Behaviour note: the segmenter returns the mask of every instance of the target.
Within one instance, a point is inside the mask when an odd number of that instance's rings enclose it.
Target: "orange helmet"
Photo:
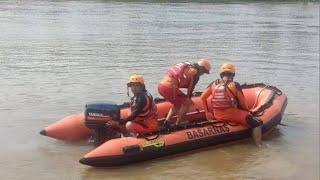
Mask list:
[[[208,60],[206,59],[200,59],[197,64],[200,66],[205,67],[203,68],[207,71],[205,73],[209,74],[211,69],[211,66]]]
[[[134,74],[129,77],[129,82],[128,80],[127,86],[130,87],[132,83],[133,84],[139,84],[144,85],[144,80],[142,75],[138,74]]]
[[[233,73],[234,75],[235,71],[235,68],[233,64],[229,62],[225,62],[227,63],[223,63],[220,68],[219,70],[220,74],[226,72]]]

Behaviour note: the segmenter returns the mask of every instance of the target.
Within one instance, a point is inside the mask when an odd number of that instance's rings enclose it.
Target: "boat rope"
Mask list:
[[[160,131],[157,131],[157,132],[150,134],[151,133],[145,134],[139,134],[138,137],[141,137],[147,140],[147,141],[151,141],[157,139],[160,135],[161,134]]]
[[[262,83],[258,83],[260,84],[246,85],[247,84],[243,85],[245,87],[243,88],[254,87],[265,87],[265,89],[267,89],[271,90],[271,92],[264,104],[262,104],[259,108],[252,112],[252,116],[253,115],[257,117],[258,117],[263,115],[265,110],[269,108],[273,103],[273,100],[278,96],[282,95],[282,92],[277,88],[273,86],[268,85],[268,86]]]
[[[259,98],[260,94],[261,96],[262,91],[266,89],[268,86],[269,85],[267,85],[263,87],[259,92],[255,101],[255,102],[251,108],[248,109],[252,109],[257,105]]]

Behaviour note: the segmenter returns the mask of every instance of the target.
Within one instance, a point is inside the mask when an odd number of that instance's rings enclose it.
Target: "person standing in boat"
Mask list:
[[[209,74],[210,70],[211,70],[211,66],[208,60],[204,59],[200,59],[197,63],[192,64],[188,62],[182,62],[170,68],[165,75],[158,85],[158,90],[159,94],[163,96],[165,100],[170,102],[173,106],[169,111],[165,120],[164,125],[170,125],[173,114],[177,114],[177,118],[176,125],[180,123],[192,103],[191,96],[196,84],[199,80],[199,77],[205,73]],[[179,88],[187,88],[187,94],[184,94]]]
[[[131,112],[129,116],[123,119],[120,119],[119,123],[113,124],[117,126],[121,125],[125,125],[127,132],[132,136],[136,136],[140,134],[155,132],[158,128],[158,124],[156,111],[157,111],[152,95],[148,93],[145,87],[143,76],[139,74],[134,74],[129,77],[129,82],[127,83],[127,87],[130,88],[134,96],[131,99],[130,106]]]
[[[228,62],[223,64],[220,68],[220,75],[221,79],[218,79],[212,82],[203,92],[201,96],[202,103],[204,108],[207,120],[211,120],[215,118],[218,120],[225,120],[229,121],[236,122],[244,126],[253,128],[252,135],[253,139],[257,146],[261,146],[261,142],[262,134],[261,129],[263,122],[254,116],[250,113],[244,96],[241,87],[238,83],[234,81],[235,71],[235,66],[231,63]],[[208,107],[207,100],[211,94],[212,97],[211,102],[211,108]]]

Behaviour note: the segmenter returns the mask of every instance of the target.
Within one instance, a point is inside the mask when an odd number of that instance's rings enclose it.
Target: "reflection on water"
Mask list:
[[[319,175],[319,60],[319,4],[296,2],[260,2],[220,3],[166,3],[90,1],[0,1],[0,85],[0,114],[3,120],[0,126],[1,135],[0,175],[4,179],[125,179],[129,177],[133,179],[260,179],[317,179]],[[169,66],[182,60],[195,61],[202,57],[210,57],[216,73],[218,66],[226,60],[232,60],[237,66],[237,80],[242,83],[263,82],[277,86],[287,94],[289,99],[283,122],[286,126],[280,126],[264,138],[266,147],[259,149],[250,141],[209,148],[205,150],[145,162],[114,169],[86,167],[78,163],[79,158],[94,147],[83,142],[74,144],[54,140],[40,136],[38,132],[44,127],[67,115],[83,111],[85,102],[99,100],[110,100],[120,103],[128,100],[125,84],[129,75],[138,71],[145,76],[147,88],[157,97],[156,84]],[[215,72],[202,78],[196,90],[201,90],[218,76]]]

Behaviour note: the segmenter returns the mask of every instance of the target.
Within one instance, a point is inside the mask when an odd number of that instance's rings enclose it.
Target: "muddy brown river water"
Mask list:
[[[0,179],[146,179],[319,179],[319,3],[289,2],[255,2],[221,3],[172,3],[122,2],[97,0],[89,1],[29,1],[5,0],[0,2],[0,115],[1,119],[0,128]],[[217,77],[218,66],[225,60],[233,61],[237,68],[236,80],[242,83],[262,82],[276,86],[288,95],[288,104],[282,122],[288,126],[280,126],[263,139],[266,147],[259,149],[250,141],[210,148],[206,150],[181,156],[159,159],[112,169],[87,167],[78,163],[79,158],[93,148],[85,142],[73,143],[59,141],[38,135],[41,129],[67,115],[83,111],[85,102],[100,100],[111,100],[118,103],[129,100],[126,94],[126,80],[131,73],[140,72],[145,76],[147,87],[153,95],[158,96],[155,86],[169,66],[182,60],[195,61],[202,57],[210,58],[213,65],[213,73],[202,77],[196,90],[201,90]]]

